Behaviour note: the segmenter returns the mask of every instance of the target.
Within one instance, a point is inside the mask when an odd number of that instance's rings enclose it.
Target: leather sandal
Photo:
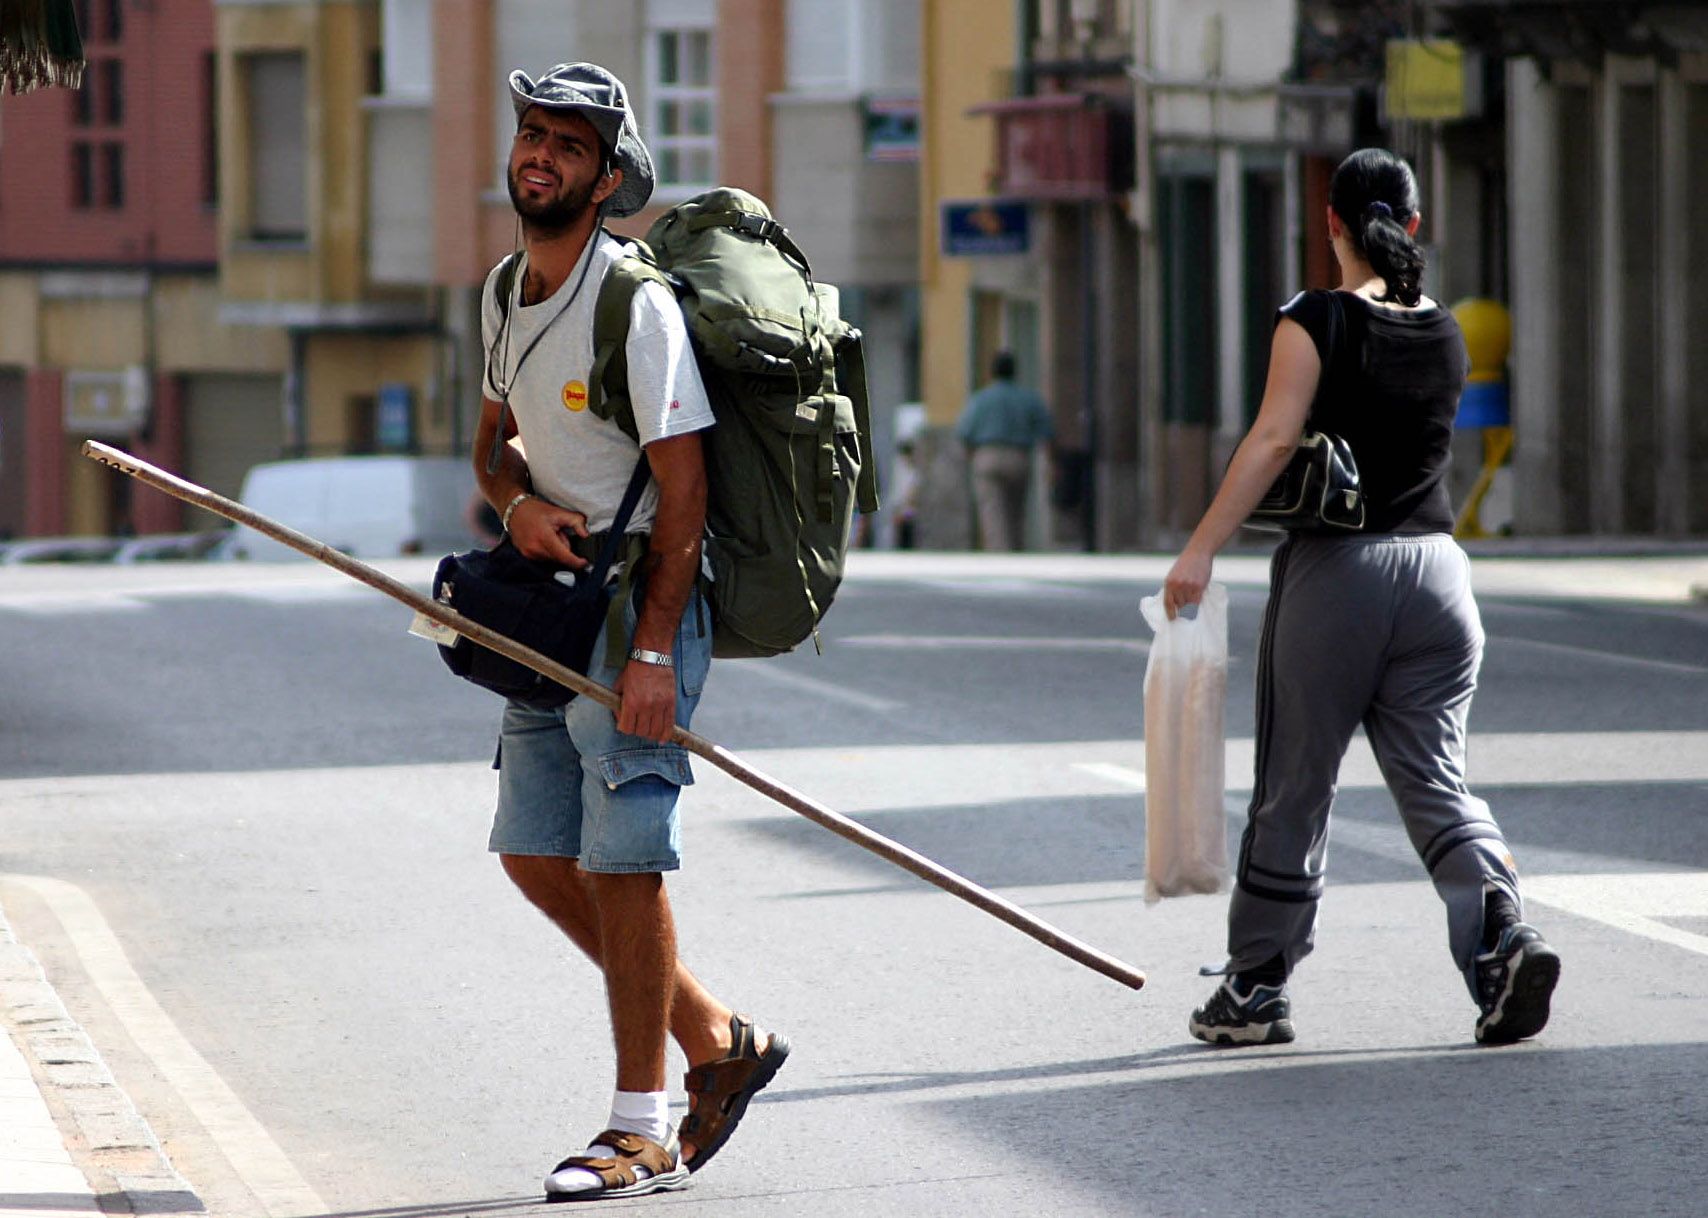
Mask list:
[[[549,1202],[573,1202],[639,1196],[656,1192],[680,1190],[689,1184],[689,1171],[681,1162],[679,1141],[673,1132],[663,1145],[633,1133],[606,1129],[590,1144],[611,1147],[613,1156],[579,1155],[567,1157],[555,1167],[546,1182],[545,1199]],[[597,1175],[602,1182],[601,1187],[572,1191],[557,1191],[551,1188],[551,1177],[566,1169],[581,1169]],[[642,1178],[636,1168],[644,1169],[648,1174]]]
[[[695,1154],[686,1167],[689,1173],[697,1172],[722,1148],[741,1121],[752,1098],[770,1082],[789,1054],[789,1040],[774,1031],[763,1053],[757,1050],[754,1022],[738,1014],[731,1017],[732,1046],[728,1056],[690,1069],[684,1076],[685,1087],[696,1099],[680,1127],[681,1137],[695,1144]]]

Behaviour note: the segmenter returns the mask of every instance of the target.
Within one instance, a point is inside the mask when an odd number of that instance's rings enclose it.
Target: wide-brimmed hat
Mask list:
[[[590,122],[623,175],[622,183],[604,204],[604,210],[613,216],[631,216],[643,208],[653,192],[655,173],[649,153],[640,137],[625,87],[616,75],[592,63],[558,64],[535,81],[519,69],[510,73],[508,81],[518,121],[531,105],[578,113]]]

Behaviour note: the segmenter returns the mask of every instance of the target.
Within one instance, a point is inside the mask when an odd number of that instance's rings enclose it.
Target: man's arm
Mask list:
[[[508,443],[503,444],[497,471],[487,472],[488,457],[497,430],[501,403],[485,397],[473,444],[472,461],[480,491],[501,517],[517,495],[529,495],[511,511],[508,529],[514,545],[523,555],[577,570],[589,564],[571,550],[563,533],[564,529],[580,536],[587,536],[586,519],[581,513],[563,508],[533,494],[526,461],[519,449]],[[516,434],[515,421],[512,415],[506,419],[506,442]]]
[[[700,434],[696,432],[658,440],[644,449],[660,494],[645,564],[645,594],[631,646],[671,656],[678,627],[698,576],[707,498],[707,482]],[[617,724],[620,731],[664,742],[668,740],[675,722],[677,678],[673,669],[630,660],[614,686],[623,697]]]

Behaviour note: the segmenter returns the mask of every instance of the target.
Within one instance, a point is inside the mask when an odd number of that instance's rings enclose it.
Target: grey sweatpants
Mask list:
[[[1466,723],[1485,640],[1469,581],[1469,559],[1447,534],[1413,535],[1292,536],[1275,551],[1257,673],[1255,784],[1229,912],[1229,971],[1250,969],[1281,953],[1290,969],[1312,950],[1338,769],[1354,731],[1362,724],[1412,843],[1446,906],[1449,948],[1475,998],[1474,960],[1482,930],[1485,884],[1497,885],[1518,903],[1516,867],[1486,803],[1469,795],[1465,781]]]

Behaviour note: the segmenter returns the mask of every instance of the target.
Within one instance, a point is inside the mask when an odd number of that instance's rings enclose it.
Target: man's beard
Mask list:
[[[592,206],[592,196],[597,181],[590,181],[579,188],[571,185],[556,197],[540,201],[528,200],[521,196],[519,189],[519,172],[513,170],[508,177],[508,193],[514,208],[526,227],[540,236],[553,236],[566,231],[580,221]]]

